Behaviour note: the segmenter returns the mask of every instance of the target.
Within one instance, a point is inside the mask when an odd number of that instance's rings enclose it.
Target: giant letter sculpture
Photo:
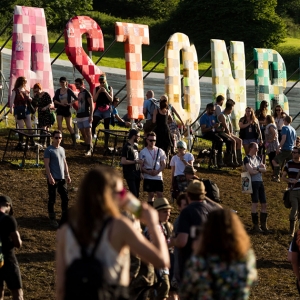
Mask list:
[[[33,86],[37,82],[41,83],[43,90],[47,92],[52,96],[54,95],[52,70],[51,65],[49,49],[48,38],[44,9],[38,8],[19,6],[15,6],[13,20],[12,56],[11,59],[10,82],[10,93],[13,88],[15,82],[18,77],[23,76],[26,78],[29,84],[28,88]]]
[[[91,93],[93,93],[94,88],[99,85],[99,77],[102,73],[100,69],[96,66],[92,60],[86,53],[82,47],[82,35],[86,33],[87,39],[87,47],[89,51],[104,51],[104,41],[102,31],[100,27],[94,20],[89,17],[85,16],[77,16],[70,19],[66,25],[65,34],[65,50],[67,55],[69,59],[76,68],[83,76],[89,84]]]
[[[263,49],[253,48],[255,68],[254,69],[255,93],[256,105],[256,109],[258,109],[262,100],[266,101],[270,104],[271,100],[273,99],[282,106],[284,111],[289,115],[289,108],[288,101],[283,92],[286,87],[286,69],[285,64],[281,56],[277,51],[270,49]],[[272,76],[270,76],[270,71],[272,72]],[[272,106],[269,104],[269,108]]]
[[[116,40],[119,42],[124,42],[125,44],[126,77],[127,93],[127,103],[128,117],[131,119],[144,119],[143,110],[144,93],[143,84],[142,54],[142,44],[147,45],[149,44],[149,30],[147,25],[116,22],[115,26]]]
[[[188,36],[182,33],[174,33],[169,39],[166,45],[165,50],[165,90],[169,98],[169,102],[174,106],[176,110],[180,115],[183,122],[188,125],[197,119],[201,105],[200,94],[200,90],[198,70],[198,62],[197,53],[194,45],[191,46]],[[183,82],[184,96],[183,107],[182,105],[181,96],[182,92],[181,89],[180,60],[180,50],[182,51],[183,71]]]
[[[231,99],[236,102],[232,116],[233,125],[237,130],[240,117],[244,115],[246,104],[246,93],[245,64],[244,43],[232,41],[230,44],[230,52],[231,62],[230,62],[224,40],[218,40],[212,39],[211,44],[212,77],[213,100],[215,100],[217,96],[221,94],[226,98],[228,90]],[[231,64],[232,62],[232,70],[231,68]]]

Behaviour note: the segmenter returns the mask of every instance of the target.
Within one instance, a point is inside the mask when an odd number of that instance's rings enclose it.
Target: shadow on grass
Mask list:
[[[19,227],[36,230],[43,231],[49,231],[56,230],[50,224],[49,218],[48,217],[43,215],[38,215],[40,216],[26,217],[20,217],[16,218]],[[58,222],[59,221],[58,219],[58,215],[57,218]],[[60,200],[59,198],[59,202],[60,204]]]
[[[19,263],[25,263],[32,262],[36,263],[45,262],[50,262],[54,261],[55,257],[55,251],[51,251],[49,252],[43,252],[25,253],[19,253],[17,254],[17,258]]]
[[[267,268],[274,269],[272,268],[286,269],[291,270],[291,265],[287,260],[286,262],[281,260],[274,260],[258,259],[256,263],[257,263],[257,268],[260,269],[269,269]]]

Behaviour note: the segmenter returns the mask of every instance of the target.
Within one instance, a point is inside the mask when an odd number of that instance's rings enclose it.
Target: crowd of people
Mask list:
[[[109,129],[111,122],[111,105],[118,103],[113,97],[113,91],[103,74],[99,79],[100,87],[95,89],[93,97],[84,87],[82,79],[75,79],[75,86],[80,91],[77,95],[68,89],[66,78],[60,78],[61,88],[56,91],[54,101],[57,110],[58,130],[52,131],[52,144],[45,149],[44,156],[48,190],[48,212],[51,226],[57,228],[56,271],[56,299],[155,299],[248,299],[251,287],[257,280],[256,262],[248,234],[236,213],[207,198],[204,183],[196,175],[193,154],[189,152],[186,143],[181,139],[176,118],[184,125],[178,114],[168,102],[168,98],[164,95],[156,103],[153,91],[148,91],[144,105],[145,123],[143,149],[139,149],[140,129],[130,129],[121,154],[122,177],[118,170],[104,166],[91,169],[82,179],[74,206],[70,208],[67,186],[71,179],[63,146],[62,121],[64,117],[75,147],[77,142],[71,124],[70,107],[78,100],[77,123],[83,137],[87,156],[91,155],[93,136],[99,121],[103,119],[105,129]],[[253,190],[251,212],[253,227],[251,233],[270,233],[267,224],[267,204],[262,175],[266,171],[265,152],[269,157],[269,162],[273,170],[272,180],[279,183],[280,178],[289,184],[291,208],[290,217],[290,234],[295,235],[300,198],[300,141],[291,125],[292,120],[277,104],[273,116],[267,114],[268,102],[264,101],[256,112],[250,107],[246,107],[245,114],[239,121],[240,135],[236,135],[231,120],[231,115],[235,104],[233,100],[218,96],[215,103],[208,104],[200,122],[203,138],[214,142],[219,167],[242,167],[250,173]],[[6,196],[0,196],[0,235],[5,264],[0,270],[0,299],[4,299],[3,282],[11,289],[14,299],[23,299],[21,277],[13,249],[22,244],[12,212],[12,200]],[[25,124],[31,130],[29,103],[33,101],[26,87],[26,78],[18,78],[12,96],[16,121],[21,130]],[[49,117],[52,100],[39,83],[33,88],[37,103],[40,127],[49,130]],[[170,163],[171,171],[171,198],[167,200],[163,174],[169,154],[173,153]],[[174,197],[180,213],[172,225],[169,220]],[[57,191],[61,198],[61,219],[57,222],[55,208]],[[298,281],[300,277],[298,263],[292,255],[293,267]],[[139,202],[141,181],[143,190],[147,194],[147,201]],[[104,135],[104,146],[108,148],[108,135]],[[291,252],[293,253],[299,240],[295,239]],[[222,154],[223,142],[226,146],[226,153]],[[127,126],[126,121],[120,118],[119,122]],[[22,148],[22,134],[18,140]],[[242,146],[245,152],[244,160],[242,156]],[[258,202],[262,205],[258,213]]]

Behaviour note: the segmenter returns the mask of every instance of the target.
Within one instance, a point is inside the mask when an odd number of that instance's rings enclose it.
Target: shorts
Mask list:
[[[261,204],[265,204],[266,202],[266,198],[264,186],[262,181],[252,181],[252,188],[253,192],[251,195],[252,203],[256,203],[260,202]]]
[[[162,180],[158,180],[144,179],[143,186],[143,190],[146,192],[163,192],[163,182]]]
[[[18,113],[24,109],[24,106],[15,106],[14,109],[14,116],[18,115]],[[30,115],[30,111],[27,106],[26,108],[25,106],[25,112],[26,116],[29,115]]]
[[[289,160],[292,158],[292,151],[290,150],[281,150],[281,152],[279,154],[275,156],[274,160],[280,165],[284,162],[284,161]]]
[[[242,141],[243,145],[248,145],[253,142],[258,143],[258,140],[256,139],[244,139],[242,140],[243,142]]]
[[[92,128],[92,123],[88,122],[90,121],[88,120],[81,121],[77,120],[77,125],[78,129],[91,128]]]
[[[58,107],[56,111],[58,117],[59,116],[65,117],[68,118],[66,117],[71,117],[71,114],[70,107],[65,107],[59,106],[61,107]]]
[[[98,109],[95,109],[94,114],[94,116],[99,117],[101,119],[106,119],[111,117],[111,110],[109,109],[106,111],[102,112]]]
[[[22,287],[22,283],[20,270],[19,266],[17,262],[10,262],[8,258],[5,262],[4,266],[0,269],[0,286],[4,287],[4,283],[5,281],[8,288],[8,289],[13,290],[21,289]]]

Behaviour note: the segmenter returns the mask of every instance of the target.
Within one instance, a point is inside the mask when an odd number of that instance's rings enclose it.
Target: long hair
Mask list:
[[[253,108],[249,107],[246,107],[246,110],[250,110],[251,112],[250,116],[250,120],[254,123],[257,123],[257,119],[254,112]],[[248,118],[246,117],[246,113],[245,111],[244,118],[244,119]]]
[[[210,213],[204,226],[201,238],[201,242],[198,243],[198,249],[196,249],[196,254],[206,257],[210,255],[218,255],[223,261],[230,262],[233,260],[243,258],[250,248],[250,239],[243,226],[238,216],[234,213],[227,209],[219,209]]]
[[[109,167],[102,167],[102,166],[90,170],[84,177],[82,181],[79,189],[76,203],[70,213],[70,222],[75,228],[76,233],[80,243],[87,246],[93,239],[93,233],[106,217],[110,216],[115,217],[119,216],[119,210],[113,198],[113,189],[111,183],[111,178],[118,176],[116,171]]]
[[[15,89],[22,87],[24,84],[25,86],[26,81],[27,81],[25,77],[21,76],[22,77],[18,77],[15,82],[14,86],[14,90]]]
[[[266,118],[266,123],[269,124],[274,124],[275,123],[274,118],[273,116],[269,115],[267,115]]]
[[[282,107],[280,106],[282,105],[277,104],[279,105],[276,105],[274,109],[273,114],[274,119],[278,118],[277,117],[276,109],[280,109],[280,117],[283,118],[286,116],[286,113],[284,112]]]

